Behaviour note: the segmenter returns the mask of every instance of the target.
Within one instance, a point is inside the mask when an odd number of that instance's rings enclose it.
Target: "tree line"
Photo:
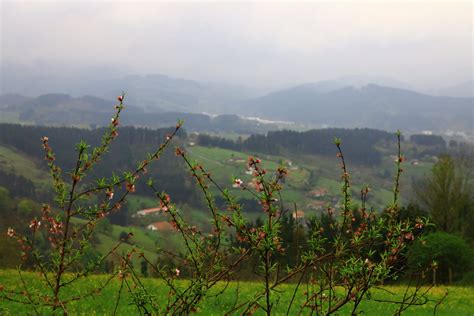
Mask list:
[[[56,162],[60,168],[66,172],[74,168],[73,163],[78,156],[72,145],[83,140],[92,147],[98,146],[105,128],[89,129],[84,129],[65,127],[26,126],[15,124],[0,124],[0,144],[17,150],[25,154],[36,163],[37,167],[47,171],[47,166],[44,162],[44,152],[40,140],[43,136],[47,136],[55,152]],[[105,163],[99,168],[93,169],[88,177],[100,179],[114,173],[118,174],[136,167],[137,162],[166,138],[171,128],[154,129],[127,127],[121,127],[119,136],[104,156]],[[158,163],[150,167],[147,171],[147,177],[152,177],[160,180],[160,186],[165,190],[184,203],[195,205],[201,205],[201,200],[198,195],[197,191],[184,171],[184,166],[179,160],[175,159],[173,151],[166,151]],[[11,195],[24,197],[35,198],[34,182],[12,172],[1,172],[0,177],[0,186],[3,185],[9,189]],[[129,217],[126,213],[126,205],[120,213],[114,214],[113,224],[127,225]],[[136,186],[141,195],[154,195],[146,185],[146,178],[136,182]],[[182,142],[187,137],[185,132],[180,131],[177,138],[177,142]]]
[[[288,130],[278,131],[272,131],[265,134],[254,134],[244,140],[240,139],[234,140],[202,134],[198,135],[197,143],[203,146],[213,146],[240,151],[246,151],[263,153],[275,155],[300,154],[334,156],[335,152],[333,139],[338,138],[344,140],[345,151],[350,162],[357,164],[370,165],[377,165],[381,162],[383,155],[376,147],[377,144],[385,143],[392,144],[393,140],[393,134],[388,132],[368,128],[360,129],[329,128],[300,132]]]

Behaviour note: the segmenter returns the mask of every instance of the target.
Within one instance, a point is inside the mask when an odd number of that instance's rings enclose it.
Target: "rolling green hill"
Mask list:
[[[287,205],[292,205],[296,203],[297,207],[303,210],[310,210],[310,214],[317,214],[317,211],[323,209],[325,205],[335,205],[339,201],[341,188],[339,162],[336,157],[332,158],[312,155],[290,155],[286,157],[246,152],[240,152],[214,147],[188,146],[187,150],[191,157],[200,162],[212,175],[219,184],[230,187],[233,177],[241,178],[247,184],[251,179],[251,175],[246,173],[246,164],[248,156],[255,156],[262,159],[262,166],[272,172],[281,164],[290,170],[285,184],[282,196]],[[367,183],[372,189],[369,199],[369,205],[380,209],[388,205],[393,198],[392,192],[395,169],[392,158],[388,155],[383,160],[380,166],[376,169],[365,166],[349,166],[352,175],[354,200],[357,204],[360,188]],[[416,165],[405,163],[405,173],[402,179],[402,193],[410,193],[413,179],[421,176],[430,170],[433,162],[420,162]],[[327,191],[323,196],[315,197],[310,193],[315,190]],[[250,199],[250,194],[244,192],[240,193],[238,189],[233,189],[233,193],[239,194]],[[409,200],[409,196],[405,196],[405,200]]]
[[[186,135],[182,134],[177,144],[184,146],[190,157],[202,164],[220,186],[231,189],[232,194],[239,197],[243,205],[243,209],[249,219],[255,219],[262,214],[261,208],[250,193],[237,188],[232,188],[232,178],[240,178],[248,186],[252,178],[251,172],[247,167],[247,160],[250,155],[262,159],[262,167],[268,170],[269,176],[280,166],[286,167],[290,173],[285,181],[281,199],[286,209],[292,210],[296,207],[305,212],[305,217],[317,216],[329,206],[338,206],[341,199],[340,161],[335,155],[302,153],[297,151],[281,151],[285,154],[274,155],[248,150],[234,150],[196,145]],[[3,135],[0,147],[0,172],[23,178],[31,182],[38,192],[51,192],[50,177],[45,167],[39,142],[40,135],[48,135],[57,143],[53,146],[57,151],[58,163],[70,162],[75,154],[71,146],[71,138],[76,139],[85,138],[89,143],[101,132],[97,130],[61,129],[61,128],[6,126],[6,131],[13,131],[26,137],[16,140],[21,135]],[[157,206],[157,200],[153,198],[150,190],[142,184],[121,211],[121,221],[111,218],[112,222],[120,225],[111,225],[109,229],[100,231],[98,235],[97,250],[102,253],[111,248],[118,240],[122,232],[134,232],[134,238],[145,253],[153,258],[156,257],[156,241],[175,248],[180,246],[174,233],[149,231],[145,228],[151,223],[167,220],[163,215],[151,215],[143,217],[132,217],[136,212],[142,209]],[[202,199],[180,160],[169,150],[154,168],[150,168],[148,176],[153,176],[157,181],[160,190],[167,191],[182,212],[183,216],[193,224],[204,228],[208,227],[209,214],[202,203]],[[368,205],[380,211],[391,202],[395,167],[393,162],[394,144],[376,147],[381,154],[381,159],[376,167],[365,164],[348,164],[351,175],[354,204],[358,204],[359,190],[366,183],[373,189],[369,196]],[[118,141],[104,159],[106,166],[97,171],[104,177],[117,168],[129,169],[134,167],[134,163],[155,145],[156,141],[164,138],[165,130],[152,131],[143,129],[123,128]],[[434,163],[430,156],[425,159],[415,159],[415,151],[424,149],[406,141],[402,144],[408,161],[404,164],[405,171],[402,178],[402,196],[405,202],[409,200],[413,181],[428,172]],[[40,203],[46,202],[44,193],[36,196],[25,196]],[[218,205],[223,206],[216,189],[212,189]],[[0,184],[12,190],[9,182]],[[123,245],[124,249],[130,249],[133,245]],[[64,170],[69,170],[69,165],[64,163]],[[15,196],[22,197],[21,192]],[[93,174],[91,180],[98,175]]]

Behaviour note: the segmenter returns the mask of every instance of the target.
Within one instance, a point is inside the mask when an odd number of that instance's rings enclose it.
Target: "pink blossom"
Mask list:
[[[36,220],[37,219],[35,219],[31,221],[29,227],[31,229],[36,230],[41,226],[41,222]]]
[[[242,187],[243,183],[244,182],[240,179],[235,179],[233,182],[233,187],[236,188]]]
[[[8,228],[7,232],[7,236],[11,238],[13,238],[15,235],[16,234],[13,228],[9,227],[11,228]]]
[[[405,232],[404,238],[407,240],[414,240],[415,238],[413,234],[414,233],[408,232],[406,234]]]
[[[51,218],[50,225],[50,230],[49,228],[50,233],[54,234],[58,234],[61,233],[63,225],[62,222],[56,221],[55,219]]]
[[[130,183],[127,183],[126,186],[126,190],[131,193],[135,192],[136,188],[134,184]]]
[[[164,212],[165,212],[169,211],[169,207],[164,203],[161,201],[160,202],[160,209]]]
[[[106,192],[106,197],[110,200],[112,200],[114,196],[114,192],[109,189],[107,189]]]

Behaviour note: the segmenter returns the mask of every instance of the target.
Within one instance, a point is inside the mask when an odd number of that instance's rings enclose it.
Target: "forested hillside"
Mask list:
[[[82,139],[91,146],[98,146],[104,129],[85,129],[58,127],[30,126],[24,126],[12,124],[0,124],[0,145],[15,149],[27,155],[35,164],[40,169],[47,175],[47,166],[43,159],[44,151],[41,145],[40,137],[47,136],[50,140],[51,145],[55,152],[57,164],[66,172],[72,169],[77,153],[74,149],[74,145]],[[105,163],[99,168],[94,169],[90,177],[100,178],[110,176],[113,172],[118,173],[129,171],[135,167],[137,162],[154,149],[165,139],[170,130],[169,128],[152,130],[143,128],[125,127],[120,129],[120,137],[114,142],[109,151],[104,157]],[[190,185],[184,172],[182,164],[174,158],[172,151],[167,151],[157,165],[149,167],[149,176],[164,180],[160,184],[164,190],[168,191],[184,202],[194,202],[193,190]],[[15,183],[20,181],[30,184],[28,180],[15,174],[14,170],[2,170],[3,174],[8,174],[9,183]],[[145,185],[146,179],[137,183],[141,194],[151,193]],[[186,140],[186,134],[182,131],[179,135],[179,139]],[[31,191],[31,187],[27,185],[22,190]],[[14,187],[12,193],[16,192]]]

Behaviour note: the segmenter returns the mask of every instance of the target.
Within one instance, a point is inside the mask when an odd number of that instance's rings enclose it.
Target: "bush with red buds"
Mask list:
[[[344,307],[354,315],[360,313],[361,300],[377,300],[369,291],[387,280],[394,280],[401,275],[407,249],[420,235],[429,223],[425,219],[417,218],[415,222],[398,220],[399,184],[404,160],[400,147],[401,134],[397,132],[398,150],[393,202],[381,216],[365,208],[370,189],[366,185],[361,190],[361,208],[354,207],[351,191],[351,176],[343,154],[341,139],[335,139],[336,155],[340,161],[342,186],[340,209],[328,208],[327,213],[306,223],[294,225],[294,230],[288,232],[288,222],[298,219],[298,211],[285,205],[281,193],[289,170],[279,166],[274,172],[262,167],[262,160],[250,156],[247,166],[252,172],[252,180],[247,184],[235,177],[227,188],[216,182],[205,167],[192,159],[183,149],[176,148],[177,159],[182,159],[191,177],[202,194],[210,220],[210,228],[198,227],[189,223],[182,214],[186,211],[150,179],[147,183],[154,193],[163,213],[182,239],[183,249],[159,250],[159,260],[154,262],[135,247],[127,253],[118,253],[117,249],[122,243],[131,241],[133,234],[127,234],[107,253],[86,266],[79,264],[91,243],[97,224],[110,214],[119,210],[129,196],[137,190],[136,184],[152,162],[157,161],[184,123],[178,122],[173,133],[168,134],[161,145],[132,171],[91,182],[86,176],[91,169],[99,163],[118,133],[120,113],[123,109],[124,95],[119,95],[113,117],[100,145],[92,150],[82,141],[76,146],[77,158],[74,169],[65,175],[55,162],[55,156],[47,136],[41,139],[56,195],[55,205],[43,205],[41,219],[32,219],[29,225],[29,233],[24,235],[11,228],[5,233],[19,242],[23,259],[33,261],[33,266],[42,276],[42,287],[46,292],[24,283],[24,289],[20,292],[1,288],[0,298],[31,305],[36,312],[38,307],[50,308],[50,312],[68,314],[70,303],[98,293],[116,277],[120,285],[113,314],[117,312],[122,298],[122,290],[130,292],[131,301],[141,313],[149,315],[189,314],[198,311],[217,285],[237,279],[238,272],[251,266],[252,280],[261,282],[251,297],[235,295],[235,304],[224,313],[250,314],[257,312],[272,314],[285,283],[294,282],[292,300],[286,308],[288,314],[339,314]],[[104,283],[84,292],[68,291],[78,280],[86,277],[111,256],[120,257],[120,268],[112,271]],[[168,289],[161,300],[152,294],[132,262],[135,257],[156,277],[160,278]],[[426,291],[421,291],[421,282],[414,287],[408,286],[403,299],[394,302],[394,314],[400,314],[411,306],[426,302]],[[232,192],[243,192],[252,196],[260,206],[261,221],[253,223],[245,216],[243,207]],[[38,249],[38,238],[41,234],[49,243],[49,255],[44,257]],[[305,243],[297,249],[291,249],[288,236],[297,239],[302,235],[307,236]],[[280,259],[290,253],[297,256],[291,265]],[[218,205],[210,187],[219,194],[226,206]],[[73,220],[78,215],[86,220],[77,225]]]

